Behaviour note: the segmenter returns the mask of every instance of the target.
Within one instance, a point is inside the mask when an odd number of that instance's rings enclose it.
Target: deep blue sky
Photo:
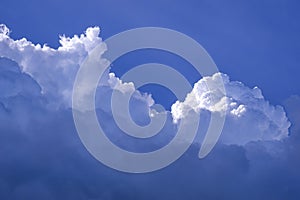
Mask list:
[[[32,77],[20,71],[20,65],[9,58],[0,58],[0,199],[24,200],[71,199],[179,199],[241,199],[250,200],[257,199],[300,200],[300,117],[298,109],[300,108],[300,81],[298,77],[300,73],[300,22],[300,2],[296,0],[192,0],[188,1],[166,0],[131,1],[99,0],[72,1],[67,0],[0,0],[0,23],[6,24],[12,31],[11,38],[18,39],[24,37],[33,42],[58,47],[59,35],[71,36],[83,33],[89,26],[98,26],[102,28],[101,37],[105,39],[119,32],[133,28],[148,26],[156,26],[170,28],[189,35],[203,45],[214,60],[220,71],[226,73],[233,80],[238,80],[251,87],[257,86],[262,89],[263,95],[273,105],[281,104],[293,94],[299,95],[291,98],[284,104],[288,118],[292,125],[288,132],[289,137],[279,141],[253,141],[243,145],[236,144],[230,145],[219,143],[206,159],[198,160],[199,145],[197,142],[177,161],[165,169],[148,174],[135,175],[118,172],[103,165],[92,157],[84,147],[77,134],[73,119],[72,110],[61,107],[54,109],[50,106],[53,100],[52,94],[59,96],[61,93],[53,82],[59,81],[58,87],[64,84],[65,76],[56,77],[61,71],[53,73],[49,66],[40,66],[37,77]],[[238,117],[228,121],[229,131],[234,137],[244,133],[249,137],[256,136],[255,130],[265,129],[270,132],[278,130],[275,124],[284,124],[288,119],[281,120],[283,111],[272,106],[267,107],[264,101],[259,101],[257,110],[249,104],[249,110],[244,117]],[[174,67],[187,77],[192,84],[200,78],[186,61],[169,53],[151,50],[128,53],[115,62],[112,69],[119,76],[130,68],[142,63],[155,62],[166,64]],[[146,87],[143,91],[149,90],[159,102],[169,107],[174,99],[169,93],[162,94],[162,89],[154,86]],[[103,109],[100,113],[108,130],[121,134],[111,121],[111,113]],[[46,78],[45,85],[51,89],[49,94],[40,93],[41,85],[33,78]],[[2,53],[13,48],[2,45]],[[115,140],[123,142],[125,137],[116,137]],[[174,127],[170,120],[170,133]],[[39,66],[40,62],[38,58],[34,65]],[[136,147],[134,142],[125,145]],[[17,54],[23,54],[22,50],[16,50]],[[27,53],[24,59],[32,56]],[[42,75],[49,72],[49,77]],[[138,106],[134,111],[140,111]]]
[[[88,26],[100,26],[102,30],[101,36],[105,39],[114,34],[132,28],[147,26],[157,26],[171,28],[182,32],[192,37],[202,44],[213,58],[221,71],[230,75],[233,80],[239,80],[252,87],[258,85],[262,90],[265,97],[275,104],[280,104],[292,94],[300,94],[300,86],[298,78],[300,71],[299,65],[300,61],[300,22],[300,3],[296,0],[269,0],[241,1],[233,0],[225,1],[219,0],[163,1],[158,0],[150,1],[113,1],[109,0],[63,1],[53,0],[49,1],[31,0],[26,1],[2,0],[0,4],[1,8],[0,17],[1,23],[5,23],[12,30],[11,37],[16,38],[25,37],[36,43],[46,43],[53,48],[58,46],[58,35],[65,34],[69,36],[82,33]],[[142,64],[134,59],[127,59],[126,65]],[[191,75],[192,82],[197,79]],[[113,69],[119,74],[118,69]]]

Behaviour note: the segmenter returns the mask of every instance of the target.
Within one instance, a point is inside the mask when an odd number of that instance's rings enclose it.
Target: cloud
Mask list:
[[[219,113],[226,113],[226,120],[221,139],[225,144],[234,144],[243,145],[251,141],[268,140],[280,140],[288,136],[289,132],[290,123],[287,118],[283,107],[270,105],[270,103],[264,99],[261,91],[257,86],[252,89],[237,81],[231,81],[227,75],[221,73],[217,73],[210,77],[204,77],[195,84],[193,90],[187,95],[186,99],[182,102],[177,101],[172,107],[171,112],[175,122],[187,116],[190,110],[192,110],[200,114],[205,110],[210,112]],[[226,95],[220,89],[220,79],[222,79],[226,90]]]
[[[227,119],[223,133],[222,141],[228,144],[245,144],[250,141],[280,139],[285,138],[288,134],[288,129],[290,125],[285,115],[283,108],[279,106],[272,106],[263,98],[261,90],[256,87],[251,89],[239,82],[235,81],[230,81],[227,75],[219,73],[211,77],[205,77],[196,83],[192,91],[187,97],[184,102],[176,102],[172,107],[172,116],[175,122],[189,114],[189,110],[193,110],[199,113],[203,110],[207,110],[211,112],[226,112]],[[42,89],[42,93],[47,97],[50,105],[60,106],[63,105],[70,106],[71,98],[72,88],[76,73],[81,63],[90,51],[97,45],[101,44],[104,54],[106,47],[99,36],[100,30],[98,27],[88,28],[84,34],[72,37],[60,36],[60,42],[61,46],[55,49],[45,46],[35,45],[25,39],[14,40],[9,37],[10,30],[3,24],[0,30],[0,54],[3,56],[13,60],[20,64],[23,72],[30,74],[38,83]],[[135,90],[134,83],[124,83],[113,74],[106,73],[106,77],[102,82],[102,86],[105,85],[123,92],[130,92]],[[144,98],[148,103],[149,107],[155,103],[149,95],[143,95],[137,92],[136,98]],[[226,95],[222,94],[220,89],[218,79],[222,78],[225,85]],[[143,117],[148,121],[148,115]],[[140,108],[146,110],[151,108]],[[102,59],[104,64],[106,59]],[[102,109],[109,110],[107,107]]]
[[[298,109],[298,97],[291,97],[285,105],[289,118],[292,123],[290,137],[288,129],[290,124],[282,107],[271,105],[263,96],[261,90],[256,87],[252,89],[239,82],[231,81],[228,76],[221,73],[199,80],[183,102],[176,102],[168,114],[165,126],[160,134],[146,141],[132,139],[121,131],[113,120],[110,107],[110,98],[113,88],[122,93],[134,91],[134,96],[130,104],[133,119],[139,124],[147,124],[149,120],[149,113],[154,102],[150,95],[140,93],[132,83],[124,83],[113,74],[108,73],[99,85],[96,98],[99,121],[112,140],[123,148],[135,151],[153,150],[167,144],[178,127],[175,122],[187,117],[190,109],[202,116],[203,133],[211,112],[227,113],[227,117],[221,141],[205,159],[198,160],[199,143],[195,142],[187,152],[176,162],[163,170],[148,174],[136,175],[121,173],[106,167],[94,159],[86,150],[77,136],[70,107],[70,97],[75,76],[79,66],[89,51],[98,44],[103,44],[103,53],[106,48],[99,35],[99,27],[89,28],[84,34],[70,38],[61,36],[61,46],[57,49],[33,44],[25,39],[17,40],[10,38],[8,28],[2,24],[0,28],[0,162],[0,199],[7,199],[133,199],[292,199],[298,199],[300,182],[300,159],[298,154],[300,150],[299,129],[300,122],[297,114],[294,110]],[[226,93],[226,97],[218,91],[215,79],[224,79]],[[207,89],[207,84],[216,89],[211,91]]]
[[[98,27],[88,28],[85,33],[78,36],[76,35],[71,38],[64,36],[59,37],[61,46],[57,49],[50,48],[46,45],[41,46],[40,44],[35,45],[25,38],[14,40],[9,37],[10,30],[5,25],[1,25],[0,32],[0,54],[2,57],[6,57],[17,62],[21,67],[22,71],[27,73],[33,77],[38,82],[42,89],[42,93],[46,95],[53,105],[61,104],[70,105],[71,93],[74,80],[79,66],[86,56],[88,52],[96,46],[102,43],[102,39],[98,37],[100,30]],[[105,45],[103,45],[103,51],[106,49]]]
[[[284,105],[285,107],[288,112],[289,117],[291,120],[292,124],[291,128],[292,132],[299,132],[300,130],[300,124],[298,123],[296,123],[300,121],[300,111],[299,113],[300,105],[300,96],[298,95],[291,95],[284,103]]]

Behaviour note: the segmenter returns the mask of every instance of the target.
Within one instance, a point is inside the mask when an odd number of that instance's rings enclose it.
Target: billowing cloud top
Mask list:
[[[45,45],[41,46],[40,44],[35,45],[26,39],[14,40],[9,37],[9,30],[5,25],[1,25],[0,30],[0,55],[15,61],[21,66],[22,70],[30,75],[38,82],[42,89],[42,93],[45,94],[50,101],[49,104],[65,104],[70,105],[71,95],[72,88],[76,73],[79,67],[79,65],[87,55],[89,51],[102,42],[101,38],[98,37],[100,30],[98,27],[88,28],[85,33],[79,36],[75,35],[72,39],[61,35],[60,40],[61,46],[56,50]]]
[[[288,136],[290,123],[282,106],[272,106],[264,97],[260,88],[250,88],[239,82],[230,80],[226,74],[218,73],[208,77],[204,77],[196,83],[183,102],[176,101],[168,115],[167,122],[162,132],[172,135],[176,130],[178,122],[189,115],[190,111],[198,113],[203,121],[207,122],[211,113],[226,114],[226,119],[219,145],[207,159],[200,162],[194,152],[198,150],[197,143],[193,144],[189,152],[177,164],[152,176],[134,177],[113,172],[91,159],[77,137],[70,111],[73,82],[80,65],[88,54],[95,46],[101,44],[105,53],[106,47],[99,35],[100,31],[98,27],[88,28],[83,35],[70,37],[61,36],[60,41],[61,46],[56,49],[32,43],[26,39],[14,40],[9,36],[10,30],[4,25],[0,25],[0,149],[0,199],[120,199],[120,197],[151,199],[164,198],[183,199],[189,194],[188,199],[217,199],[221,198],[240,199],[281,199],[289,195],[293,200],[297,195],[297,182],[293,177],[300,177],[296,167],[300,165],[299,157],[291,149],[298,149],[299,140],[292,141]],[[131,102],[132,116],[138,124],[148,124],[154,101],[150,95],[140,93],[132,83],[124,83],[112,73],[108,73],[100,82],[96,98],[101,124],[106,131],[111,134],[110,138],[122,147],[135,150],[141,147],[151,149],[169,141],[164,135],[156,137],[162,141],[140,146],[135,140],[129,141],[122,133],[113,121],[109,102],[111,93],[114,88],[124,94],[134,91],[133,99]],[[225,96],[218,88],[219,79],[223,79],[226,91]],[[168,187],[176,172],[175,182]],[[296,163],[293,167],[287,164],[292,160]],[[191,181],[182,188],[182,181]],[[282,187],[282,182],[288,186],[288,190]],[[132,194],[137,191],[145,191],[145,193]],[[245,192],[237,194],[233,192],[238,190]],[[269,190],[260,189],[266,187],[273,188]],[[158,192],[149,194],[149,190]],[[279,180],[272,181],[275,177]],[[161,185],[157,186],[158,181]]]
[[[245,144],[250,141],[280,139],[288,136],[288,129],[290,124],[282,107],[270,105],[263,97],[260,89],[256,87],[251,89],[239,82],[235,81],[230,81],[228,76],[219,72],[211,77],[204,77],[195,84],[193,90],[187,96],[184,102],[176,102],[172,107],[171,114],[175,123],[182,118],[186,117],[191,109],[200,114],[201,110],[206,110],[212,112],[225,112],[228,118],[223,133],[223,142],[230,144]],[[15,40],[9,37],[9,30],[5,25],[1,25],[0,32],[0,54],[5,57],[15,61],[21,66],[22,71],[32,76],[38,83],[42,89],[42,94],[49,100],[49,104],[59,106],[63,105],[70,106],[72,89],[73,84],[78,68],[89,52],[97,45],[102,45],[104,54],[106,47],[99,35],[100,31],[99,27],[88,28],[85,33],[71,38],[64,36],[59,37],[61,46],[56,49],[51,48],[44,45],[35,45],[25,39]],[[106,85],[124,92],[130,92],[135,90],[133,83],[124,83],[112,73],[104,80],[101,85]],[[222,78],[225,85],[226,93],[225,97],[221,92],[219,84],[216,80]],[[154,102],[151,97],[146,95],[144,98],[148,103],[149,108],[142,108],[150,110],[150,107]]]
[[[223,132],[223,142],[230,144],[238,144],[243,145],[250,141],[267,140],[279,140],[288,136],[288,129],[290,124],[282,107],[280,106],[272,106],[264,98],[261,91],[258,87],[249,88],[240,82],[234,81],[230,81],[228,76],[224,74],[218,73],[210,77],[205,77],[197,82],[194,86],[193,90],[188,94],[184,102],[177,101],[176,103],[172,105],[172,114],[175,122],[188,114],[190,110],[200,113],[204,110],[212,112],[226,113],[227,119]],[[217,88],[220,88],[220,81],[216,81],[221,78],[225,86],[226,94],[224,94]]]

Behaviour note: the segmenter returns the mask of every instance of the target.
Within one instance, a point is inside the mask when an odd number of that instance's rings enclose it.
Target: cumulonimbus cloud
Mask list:
[[[1,24],[0,29],[0,173],[0,199],[118,199],[127,197],[131,199],[279,199],[299,199],[299,170],[300,164],[299,153],[299,118],[296,110],[299,103],[299,97],[295,96],[286,102],[293,122],[291,136],[287,137],[290,124],[282,107],[272,105],[264,98],[259,88],[250,88],[239,82],[230,80],[228,76],[221,73],[199,80],[183,102],[176,102],[169,113],[166,126],[162,131],[168,133],[176,133],[176,122],[187,116],[190,110],[198,113],[206,123],[211,112],[225,112],[227,116],[220,142],[209,156],[200,161],[197,156],[199,149],[198,143],[194,143],[185,155],[173,165],[156,173],[133,176],[116,172],[96,162],[87,152],[77,136],[70,109],[71,93],[74,79],[80,64],[90,50],[97,45],[103,43],[99,35],[100,28],[88,28],[84,34],[70,38],[61,36],[61,46],[57,49],[33,44],[26,39],[14,40],[9,35],[9,29]],[[113,74],[108,72],[99,85],[99,91],[96,97],[100,121],[107,133],[115,133],[111,137],[115,143],[121,142],[121,147],[137,150],[140,146],[152,150],[152,146],[158,146],[169,140],[163,136],[157,136],[158,141],[147,146],[135,140],[128,142],[113,121],[111,114],[109,96],[114,88],[122,93],[134,90],[134,97],[131,106],[135,106],[132,115],[136,122],[143,124],[149,120],[149,111],[154,102],[150,95],[141,94],[132,83],[124,83]],[[223,78],[227,95],[221,98],[216,84],[215,78]],[[216,90],[208,90],[206,84],[210,84]]]
[[[184,102],[177,101],[172,107],[171,114],[175,123],[186,116],[192,110],[200,114],[204,110],[211,112],[226,112],[227,118],[223,132],[222,141],[227,144],[245,144],[250,141],[267,140],[279,140],[287,136],[290,124],[282,107],[271,105],[263,96],[261,90],[257,87],[252,89],[237,81],[231,81],[227,75],[219,73],[209,77],[204,77],[195,84],[193,89],[187,96]],[[6,57],[17,62],[21,67],[23,72],[27,73],[33,77],[40,85],[42,94],[48,99],[50,105],[61,106],[70,106],[72,89],[73,84],[78,68],[89,52],[97,45],[102,45],[104,54],[106,47],[99,35],[100,31],[99,27],[88,28],[85,33],[78,36],[76,35],[72,37],[60,36],[60,42],[61,46],[56,49],[51,48],[45,45],[34,44],[24,38],[17,40],[10,38],[9,34],[9,30],[5,25],[1,25],[0,32],[0,52],[1,56]],[[135,90],[134,83],[124,83],[112,73],[107,74],[99,85],[106,86],[119,90],[123,92],[128,92]],[[142,110],[150,110],[154,102],[150,95],[141,95],[138,91],[136,97],[148,102]],[[217,78],[222,78],[225,85],[226,93],[225,98],[219,89]],[[146,121],[150,116],[144,116]],[[134,112],[140,112],[136,108]]]

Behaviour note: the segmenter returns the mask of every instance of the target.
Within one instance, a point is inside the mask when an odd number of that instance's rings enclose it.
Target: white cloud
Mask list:
[[[71,38],[63,36],[60,37],[60,42],[61,46],[56,50],[45,45],[41,46],[40,43],[36,45],[24,38],[17,40],[10,38],[9,34],[9,30],[5,25],[1,25],[0,30],[0,54],[2,57],[6,57],[17,62],[21,67],[23,71],[31,75],[40,85],[42,89],[42,93],[46,95],[53,105],[57,106],[61,104],[70,105],[71,99],[71,93],[75,76],[80,65],[87,55],[89,51],[93,49],[96,45],[103,44],[103,53],[106,48],[100,37],[98,37],[100,31],[99,27],[88,28],[85,33],[78,36],[76,35]]]
[[[258,88],[251,89],[239,82],[229,80],[229,77],[221,73],[199,80],[184,102],[174,104],[163,132],[174,133],[177,127],[172,121],[172,114],[175,120],[179,120],[187,116],[189,109],[203,115],[206,123],[210,112],[227,112],[227,118],[221,141],[227,144],[248,144],[243,146],[218,144],[206,159],[199,160],[197,156],[200,147],[196,142],[175,164],[158,172],[139,176],[116,172],[98,163],[90,156],[81,143],[74,128],[71,110],[64,107],[58,109],[44,108],[50,103],[67,105],[73,79],[81,61],[94,45],[93,41],[99,42],[97,28],[90,29],[91,33],[66,39],[59,50],[44,46],[34,45],[25,39],[15,41],[8,36],[9,30],[4,26],[0,26],[0,55],[17,61],[17,63],[5,58],[0,58],[0,199],[31,199],[35,198],[46,199],[119,199],[125,197],[143,199],[182,199],[186,198],[193,199],[283,199],[299,199],[299,191],[300,143],[299,136],[299,96],[293,96],[287,100],[286,107],[293,124],[291,136],[287,140],[273,141],[287,135],[289,123],[281,106],[271,106]],[[152,150],[162,146],[169,141],[165,134],[159,134],[155,141],[142,141],[130,140],[116,127],[111,118],[109,97],[113,87],[122,93],[135,91],[132,103],[134,107],[133,117],[143,124],[149,116],[149,106],[154,103],[151,96],[139,93],[131,83],[124,83],[114,75],[107,72],[107,78],[100,84],[98,97],[103,103],[99,108],[104,129],[113,134],[108,136],[117,144],[121,143],[120,147],[132,150]],[[215,81],[223,77],[227,93],[225,97],[218,89]],[[206,84],[215,89],[209,91]],[[264,140],[258,143],[248,141]]]
[[[204,77],[195,84],[192,92],[188,94],[184,102],[177,101],[172,107],[171,112],[174,122],[186,117],[191,109],[200,114],[205,110],[211,112],[227,113],[227,117],[222,136],[221,141],[227,144],[237,144],[242,145],[251,141],[264,140],[276,140],[281,139],[287,136],[290,124],[282,107],[270,105],[264,98],[260,89],[256,87],[251,89],[240,82],[235,81],[231,81],[226,74],[218,73],[210,77]],[[61,46],[56,49],[51,48],[45,45],[34,44],[24,38],[17,40],[12,39],[9,35],[10,31],[5,25],[0,25],[0,55],[15,61],[20,65],[23,71],[29,74],[37,81],[41,88],[42,94],[47,98],[49,105],[57,107],[62,106],[70,106],[72,90],[74,79],[81,63],[92,49],[97,45],[102,44],[103,54],[106,50],[106,46],[99,36],[100,30],[98,27],[88,28],[85,33],[78,36],[76,35],[72,37],[60,36],[60,42]],[[136,90],[133,83],[124,83],[112,73],[107,72],[105,77],[102,81],[99,86],[116,89],[123,93],[135,91],[134,98],[146,102],[138,106],[133,111],[133,115],[138,116],[140,121],[149,121],[150,107],[155,103],[150,95],[145,95]],[[225,83],[226,95],[220,90],[220,78]],[[101,107],[108,112],[110,104],[108,103]],[[143,115],[135,114],[142,111]],[[108,64],[106,60],[102,59],[104,63]],[[100,98],[109,98],[104,96]]]
[[[236,144],[243,145],[250,141],[267,140],[279,140],[288,136],[290,124],[286,116],[285,112],[281,106],[274,106],[264,99],[261,91],[257,86],[252,89],[237,81],[230,81],[228,76],[221,73],[217,73],[210,77],[204,77],[195,84],[193,90],[187,96],[184,102],[177,101],[172,107],[171,111],[175,122],[187,116],[191,109],[200,114],[203,110],[207,110],[211,112],[217,112],[221,113],[226,112],[226,120],[221,139],[225,144]],[[223,94],[218,85],[221,78],[222,78],[225,86],[226,94]]]

